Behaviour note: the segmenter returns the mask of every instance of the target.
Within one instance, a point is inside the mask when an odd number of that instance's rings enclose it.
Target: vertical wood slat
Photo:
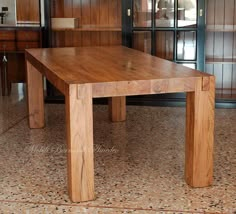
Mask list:
[[[79,18],[80,20],[81,16],[81,12],[82,8],[81,4],[81,0],[73,0],[72,9],[72,14],[74,18]]]
[[[91,46],[91,32],[82,32],[81,35],[82,35],[81,38],[81,46]]]
[[[91,22],[91,11],[90,9],[91,1],[85,0],[81,0],[81,19],[80,21],[81,25],[89,25]]]
[[[82,38],[82,33],[80,32],[73,32],[74,37],[73,38],[73,45],[76,47],[81,47],[82,45],[82,41],[81,36]]]
[[[91,12],[90,8],[91,4],[91,1],[85,0],[81,0],[81,9],[82,7],[81,13],[81,17],[80,24],[83,25],[90,25],[91,23]],[[82,32],[82,36],[81,37],[82,41],[81,42],[82,46],[90,46],[91,44],[91,32]]]
[[[109,24],[109,7],[108,0],[100,0],[99,13],[100,11],[100,25],[103,25],[108,26]]]
[[[213,50],[214,48],[213,49],[214,45],[214,32],[207,32],[206,37],[206,45],[205,43],[206,56],[210,58],[213,58],[214,54]]]
[[[99,25],[100,21],[100,12],[99,14],[100,1],[98,0],[91,0],[91,5],[90,3],[91,7],[90,22],[93,25]]]
[[[91,33],[90,37],[91,35],[90,40],[91,40],[90,44],[93,46],[100,46],[101,45],[100,38],[100,32],[91,32]]]
[[[73,6],[73,0],[68,0],[64,1],[64,16],[65,18],[69,18],[73,17],[73,8],[72,10]]]
[[[51,3],[51,13],[53,18],[62,17],[64,17],[64,0],[52,0]]]
[[[225,18],[224,23],[227,25],[233,25],[234,23],[234,0],[225,0],[228,2],[225,2]]]
[[[206,24],[209,25],[214,25],[214,19],[215,13],[214,11],[215,1],[211,0],[207,0],[207,7],[206,20]]]
[[[215,14],[214,15],[215,23],[217,23],[217,25],[224,25],[224,1],[226,0],[216,0],[215,3],[215,12],[214,10]]]
[[[109,13],[108,14],[108,25],[111,26],[117,26],[118,24],[117,17],[118,19],[117,3],[116,5],[117,1],[115,0],[109,0],[108,9]]]

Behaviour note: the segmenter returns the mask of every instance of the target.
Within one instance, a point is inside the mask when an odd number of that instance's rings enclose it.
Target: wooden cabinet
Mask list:
[[[144,0],[127,0],[127,6],[126,10],[131,7],[132,20],[127,18],[127,28],[131,35],[131,47],[135,49],[140,50],[158,57],[170,60],[191,67],[203,70],[203,66],[198,62],[203,61],[204,57],[203,55],[198,55],[198,53],[203,52],[198,39],[205,30],[200,28],[201,24],[204,23],[204,16],[200,16],[198,13],[198,9],[205,9],[200,7],[204,1],[186,0],[184,5],[182,1],[168,0],[158,0],[154,1]]]
[[[50,5],[51,13],[51,18],[79,18],[79,27],[74,29],[52,29],[51,47],[79,46],[106,45],[118,45],[122,44],[121,23],[121,0],[84,0],[80,1],[76,0],[75,1],[63,0],[58,1],[56,0],[52,0]]]
[[[206,0],[206,5],[207,22],[206,29],[206,72],[210,73],[215,75],[216,79],[216,96],[218,99],[231,100],[236,99],[236,34],[236,0]]]
[[[41,46],[40,43],[40,35],[38,31],[31,31],[19,30],[17,31],[16,32],[16,47],[17,51],[24,51],[25,49],[32,48],[37,48]]]
[[[14,51],[16,47],[15,44],[15,31],[13,30],[2,30],[0,34],[0,51]]]
[[[2,94],[5,95],[10,93],[11,89],[11,83],[26,82],[25,63],[24,54],[24,50],[28,48],[36,48],[41,47],[41,28],[23,28],[5,28],[7,29],[1,28],[0,31],[0,57],[2,62],[0,66],[1,74],[1,78]],[[5,55],[7,62],[3,62],[3,56]]]
[[[15,40],[15,31],[13,30],[1,30],[0,39],[0,41],[4,41]]]

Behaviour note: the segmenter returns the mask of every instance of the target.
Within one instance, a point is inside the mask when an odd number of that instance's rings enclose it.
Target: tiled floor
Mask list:
[[[215,150],[214,173],[214,186],[206,188],[191,188],[184,182],[184,146],[185,108],[146,107],[128,106],[127,111],[127,121],[120,123],[111,123],[108,119],[107,106],[94,106],[95,179],[96,200],[85,203],[71,203],[67,193],[65,127],[65,118],[64,105],[46,104],[46,128],[37,130],[29,130],[27,122],[27,109],[25,99],[23,95],[23,90],[19,87],[19,93],[14,89],[11,97],[0,97],[0,213],[110,213],[226,213],[236,213],[236,109],[216,109],[216,118]]]

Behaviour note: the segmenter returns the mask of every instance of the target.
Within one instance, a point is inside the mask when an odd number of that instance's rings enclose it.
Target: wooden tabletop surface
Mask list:
[[[112,46],[108,47],[82,47],[60,48],[38,49],[30,49],[26,50],[26,57],[39,66],[43,68],[45,77],[53,75],[68,84],[100,83],[109,82],[140,80],[171,79],[201,77],[208,76],[210,75],[174,63],[169,61],[165,60],[143,53],[139,51],[122,46]]]

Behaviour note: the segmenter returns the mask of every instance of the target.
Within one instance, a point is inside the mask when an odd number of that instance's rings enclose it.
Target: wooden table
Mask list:
[[[187,92],[186,123],[186,133],[185,178],[187,183],[193,187],[203,187],[211,185],[213,180],[213,158],[214,124],[215,80],[213,76],[158,58],[149,55],[135,50],[120,46],[112,47],[92,47],[70,48],[38,49],[30,49],[26,51],[29,124],[30,128],[41,128],[45,126],[44,115],[43,75],[58,89],[65,95],[68,156],[68,186],[70,198],[74,202],[93,200],[95,198],[94,191],[94,165],[93,142],[93,124],[92,99],[96,97],[109,97],[110,113],[112,121],[124,121],[126,118],[126,109],[125,96],[132,95],[138,95],[183,92]]]

